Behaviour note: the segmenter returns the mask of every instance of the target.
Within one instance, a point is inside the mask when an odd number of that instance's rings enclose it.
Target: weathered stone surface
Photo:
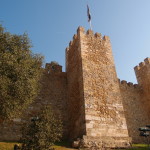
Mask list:
[[[140,66],[136,66],[135,69],[134,67],[136,75],[138,82],[139,86],[141,86],[142,92],[141,92],[143,100],[143,103],[146,110],[148,114],[149,117],[150,115],[150,58],[146,58],[143,63],[142,61],[139,65]]]
[[[148,124],[149,124],[149,118],[146,110],[144,105],[144,99],[142,90],[143,91],[139,85],[138,86],[132,85],[124,81],[120,83],[120,88],[123,100],[123,103],[125,114],[127,124],[129,135],[132,139],[133,143],[144,143],[145,141],[145,137],[140,137],[139,134],[140,134],[138,129],[140,128],[138,127],[142,127]]]
[[[80,40],[81,52],[83,76],[83,90],[85,110],[86,136],[94,138],[99,137],[99,138],[103,137],[107,138],[114,137],[119,137],[126,138],[126,143],[128,146],[129,139],[127,127],[122,103],[122,99],[120,91],[117,77],[115,69],[109,37],[105,36],[102,38],[99,36],[94,36],[93,32],[89,31],[85,33],[81,30],[78,34]]]
[[[80,141],[79,143],[78,141],[79,145],[78,143],[79,148],[95,149],[99,150],[100,148],[100,150],[104,149],[105,150],[105,149],[116,148],[126,148],[131,147],[131,139],[130,139],[127,137],[121,138],[123,137],[105,137],[107,136],[101,137],[95,137],[95,138],[91,136],[83,136],[83,137]],[[125,141],[129,140],[129,143],[128,143]]]
[[[72,140],[81,137],[85,134],[85,114],[83,90],[83,80],[82,61],[81,52],[80,35],[80,31],[82,31],[84,29],[79,27],[77,35],[74,36],[74,40],[70,43],[68,49],[67,47],[66,56],[66,63],[67,81],[67,93],[68,99],[67,97],[68,109],[69,128],[69,139]]]

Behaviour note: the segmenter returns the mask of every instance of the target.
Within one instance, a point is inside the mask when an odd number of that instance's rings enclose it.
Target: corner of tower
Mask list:
[[[149,82],[150,70],[150,58],[146,58],[145,60],[144,58],[144,62],[138,63],[140,64],[134,67],[135,72],[138,82],[138,83],[142,85],[142,84],[146,82],[143,80],[147,80],[147,82]]]
[[[134,69],[136,74],[141,73],[139,72],[143,71],[144,68],[149,67],[150,67],[150,57],[149,59],[148,57],[143,60],[145,61],[138,64],[140,65],[135,66]]]

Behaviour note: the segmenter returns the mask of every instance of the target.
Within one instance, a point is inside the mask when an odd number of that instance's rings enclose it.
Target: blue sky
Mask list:
[[[117,72],[118,76],[121,80],[126,80],[130,82],[136,83],[136,80],[133,68],[137,65],[147,57],[150,57],[150,0],[0,0],[0,22],[6,29],[12,33],[18,34],[22,34],[25,32],[27,32],[32,42],[33,47],[32,49],[34,53],[40,53],[45,56],[45,62],[56,61],[63,65],[65,71],[65,49],[68,45],[73,36],[76,32],[77,26],[82,26],[88,29],[89,25],[87,21],[87,14],[86,6],[88,1],[92,16],[92,24],[94,32],[98,32],[109,36],[111,40],[116,67]]]

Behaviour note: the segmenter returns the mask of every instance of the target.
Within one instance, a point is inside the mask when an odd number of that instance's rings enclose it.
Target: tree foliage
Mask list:
[[[35,54],[33,54],[30,49],[31,45],[28,37],[27,34],[19,35],[15,35],[5,31],[3,27],[1,25],[0,27],[0,118],[3,119],[10,119],[14,117],[17,117],[22,111],[24,109],[34,100],[35,96],[37,96],[38,90],[39,89],[38,82],[40,78],[41,72],[41,68],[43,57],[39,55]]]
[[[22,146],[23,144],[22,150],[49,150],[54,143],[54,142],[59,141],[62,135],[62,122],[60,116],[55,114],[54,113],[50,106],[46,106],[36,117],[32,118],[32,119],[30,123],[25,123],[27,124],[23,126],[22,133],[21,143],[23,143]]]

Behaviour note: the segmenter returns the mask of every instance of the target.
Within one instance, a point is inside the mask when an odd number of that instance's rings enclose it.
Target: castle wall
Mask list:
[[[109,37],[105,36],[103,37],[98,33],[94,33],[89,29],[86,34],[83,27],[79,27],[76,34],[66,50],[66,72],[62,72],[62,67],[55,62],[46,64],[41,81],[41,89],[39,94],[34,103],[30,105],[21,118],[16,118],[8,122],[4,122],[0,124],[0,140],[4,141],[14,141],[19,139],[21,134],[20,129],[23,122],[30,119],[38,113],[44,105],[48,105],[50,104],[55,112],[61,114],[63,125],[63,137],[72,141],[80,137],[82,146],[89,147],[95,145],[99,147],[128,147],[130,142],[130,137],[132,137],[134,143],[140,143],[144,141],[143,137],[139,137],[139,133],[138,128],[149,124],[150,108],[150,58],[145,59],[142,63],[135,67],[136,77],[137,75],[138,85],[134,85],[125,81],[118,82]]]
[[[126,81],[122,81],[120,82],[119,82],[121,93],[123,99],[123,103],[126,120],[128,129],[129,135],[132,139],[132,142],[135,143],[145,143],[145,137],[143,137],[139,136],[140,133],[138,129],[140,128],[138,127],[142,127],[148,124],[148,117],[147,113],[143,104],[144,102],[142,95],[142,90],[140,86],[136,84],[134,86],[133,83],[127,83]]]
[[[70,42],[69,46],[66,50],[66,63],[67,81],[67,90],[68,104],[67,102],[68,107],[68,111],[69,127],[69,139],[72,140],[73,140],[80,137],[82,138],[82,137],[85,133],[85,115],[83,93],[83,87],[82,68],[81,51],[80,42],[80,38],[79,34],[75,35],[74,34],[73,41]]]
[[[51,68],[45,70],[41,81],[41,89],[40,93],[38,97],[33,104],[30,105],[28,109],[24,112],[21,118],[17,118],[11,121],[7,122],[2,122],[4,123],[0,125],[0,140],[5,141],[14,141],[19,140],[19,139],[21,135],[20,129],[22,125],[23,122],[28,120],[35,116],[36,114],[40,112],[41,108],[45,105],[45,106],[50,104],[52,107],[55,113],[59,113],[61,116],[63,122],[64,128],[64,137],[66,138],[68,135],[68,127],[67,109],[67,96],[66,92],[67,90],[67,86],[66,73],[62,72],[61,73],[61,69],[59,66],[55,68],[52,71]]]
[[[94,36],[93,31],[89,30],[85,33],[83,28],[79,28],[80,31],[81,47],[82,66],[83,72],[83,86],[84,92],[85,110],[86,132],[86,136],[91,137],[90,141],[97,137],[104,142],[104,141],[108,144],[122,147],[124,143],[125,144],[129,143],[128,132],[122,102],[122,98],[121,96],[115,69],[110,42],[109,38],[105,36],[102,38],[100,34],[96,33]],[[122,141],[119,140],[122,138]],[[111,139],[114,138],[115,140]]]
[[[134,68],[136,75],[138,83],[141,87],[143,91],[142,90],[143,104],[148,114],[149,117],[150,115],[150,58],[146,58],[143,63],[142,61],[139,65],[140,66],[137,66]]]

